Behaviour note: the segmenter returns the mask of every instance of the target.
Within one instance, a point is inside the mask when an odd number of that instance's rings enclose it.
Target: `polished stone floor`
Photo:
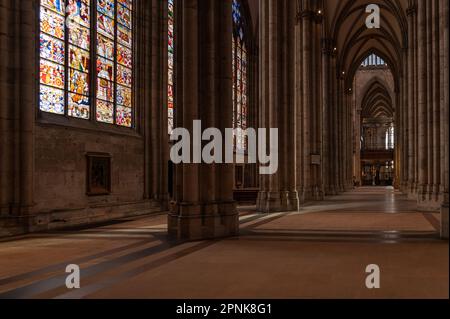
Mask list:
[[[255,214],[253,207],[241,207],[241,234],[238,238],[177,244],[169,242],[166,237],[166,217],[162,215],[117,221],[91,228],[36,234],[0,241],[0,298],[309,298],[449,298],[449,258],[448,241],[438,240],[439,214],[415,212],[415,204],[389,188],[361,188],[350,193],[330,198],[323,202],[307,205],[298,213],[283,213],[268,215]],[[78,264],[81,269],[81,289],[68,290],[65,285],[66,276],[65,269],[68,264]],[[381,272],[381,288],[373,291],[366,288],[366,267],[369,263],[379,265]]]

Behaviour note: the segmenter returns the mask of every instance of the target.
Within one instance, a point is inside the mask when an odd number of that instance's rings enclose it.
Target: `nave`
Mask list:
[[[240,207],[240,236],[209,241],[173,242],[167,238],[167,217],[163,215],[117,220],[95,227],[34,234],[0,241],[0,298],[206,298],[448,298],[448,242],[439,240],[439,213],[415,212],[415,203],[391,188],[363,187],[350,192],[306,205],[300,212],[269,214],[257,214],[253,206]],[[69,264],[78,264],[81,268],[81,289],[69,291],[65,286],[65,267]],[[382,289],[368,290],[365,285],[365,266],[374,263],[380,265]]]

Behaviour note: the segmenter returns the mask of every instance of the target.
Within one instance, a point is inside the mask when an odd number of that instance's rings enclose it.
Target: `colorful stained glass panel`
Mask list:
[[[85,50],[89,50],[90,48],[90,30],[78,24],[73,23],[75,24],[70,24],[69,33],[69,42],[74,45],[80,48]]]
[[[114,122],[114,104],[100,100],[97,100],[97,121],[104,123],[113,124]]]
[[[64,100],[64,91],[46,86],[41,85],[40,92],[40,111],[51,113],[63,115],[65,111]]]
[[[88,97],[77,94],[71,94],[73,93],[69,94],[69,102],[68,115],[74,117],[84,119],[89,119],[90,115],[90,110],[89,99]]]
[[[86,51],[74,46],[70,46],[69,49],[70,53],[69,54],[69,66],[74,69],[80,71],[85,72],[89,72],[90,58],[90,53]]]
[[[132,2],[134,1],[130,0],[118,0],[118,3],[130,9],[131,11],[132,9]]]
[[[131,87],[132,83],[132,74],[131,69],[128,69],[120,65],[118,65],[117,70],[117,82],[122,85],[129,87]]]
[[[133,5],[132,0],[41,0],[40,15],[40,80],[41,84],[40,93],[40,109],[45,112],[60,114],[66,114],[70,116],[89,120],[91,107],[90,90],[91,71],[95,71],[97,82],[95,86],[96,106],[96,119],[100,122],[132,127],[132,71],[133,63],[132,40],[132,15]],[[97,46],[97,54],[95,63],[91,63],[91,55],[90,51],[93,41]],[[91,21],[91,2],[97,12],[97,21]],[[94,29],[95,38],[91,39],[91,25]],[[68,47],[65,43],[66,33],[68,38]]]
[[[112,61],[102,58],[98,58],[97,61],[97,77],[111,81],[115,80],[114,79],[114,64]]]
[[[65,33],[64,29],[65,21],[64,17],[46,8],[41,7],[40,17],[41,21],[40,25],[41,31],[47,34],[63,40],[65,39]]]
[[[119,5],[117,9],[118,9],[118,22],[128,28],[131,29],[131,22],[132,24],[131,18],[131,14],[130,10],[121,5]]]
[[[97,83],[97,98],[103,100],[111,102],[114,102],[114,93],[113,95],[114,89],[114,83],[110,81],[104,79],[98,78]]]
[[[65,58],[65,49],[64,42],[57,39],[49,36],[41,32],[40,39],[40,46],[41,58],[47,59],[60,64],[64,64]]]
[[[114,0],[98,0],[97,3],[97,9],[99,13],[109,16],[110,18],[114,18],[114,14],[115,8]]]
[[[129,49],[121,45],[118,45],[117,56],[117,62],[122,65],[128,68],[132,68],[132,51]]]
[[[67,18],[70,23],[77,23],[82,25],[86,27],[90,27],[90,10],[89,1],[91,0],[68,0],[67,9],[66,9],[68,16]]]
[[[88,96],[89,94],[89,75],[85,73],[71,69],[70,71],[69,84],[69,91],[72,92]]]
[[[175,31],[175,9],[173,0],[169,0],[168,3],[168,98],[168,103],[167,107],[168,111],[168,133],[172,134],[174,127],[174,69],[175,39],[174,33]]]
[[[64,0],[42,0],[41,3],[41,5],[50,9],[62,15],[66,14],[65,13],[65,11]]]
[[[98,34],[98,38],[97,48],[98,52],[97,52],[99,56],[106,58],[110,60],[114,60],[114,42],[110,39],[100,34]]]
[[[64,87],[64,76],[65,72],[63,66],[45,60],[41,60],[40,65],[40,77],[41,83],[47,85],[63,89]]]
[[[241,2],[238,0],[233,0],[233,40],[232,44],[233,68],[233,126],[237,131],[235,138],[235,146],[237,151],[246,151],[246,138],[243,134],[243,130],[247,129],[247,116],[248,112],[247,105],[248,100],[247,81],[248,74],[247,67],[247,51],[245,45],[245,36],[244,32],[245,18],[241,11],[242,9]]]
[[[130,107],[132,106],[132,94],[131,89],[118,85],[117,88],[117,103],[125,106]]]
[[[116,121],[117,125],[121,126],[130,127],[132,126],[132,108],[125,107],[120,105],[117,106],[116,117]]]
[[[98,31],[100,33],[112,39],[114,39],[114,33],[115,25],[114,20],[104,15],[100,14],[97,19]]]
[[[132,47],[132,39],[131,30],[127,29],[127,28],[120,25],[118,25],[117,32],[118,42],[130,48]]]

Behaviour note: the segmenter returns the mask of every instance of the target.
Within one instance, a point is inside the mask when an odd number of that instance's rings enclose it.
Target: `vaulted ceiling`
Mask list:
[[[394,109],[390,93],[388,89],[383,82],[375,78],[374,81],[370,82],[367,88],[361,103],[362,113],[360,117],[368,119],[372,118],[372,119],[381,117],[388,118],[393,118],[395,110]]]
[[[403,72],[402,67],[402,49],[407,47],[407,29],[406,10],[408,6],[408,0],[321,0],[319,6],[323,6],[324,22],[325,24],[324,37],[331,38],[334,42],[338,60],[339,71],[348,78],[348,84],[351,84],[354,75],[358,68],[366,57],[372,53],[375,53],[386,61],[391,69],[397,82],[399,75]],[[366,11],[367,6],[374,3],[380,7],[380,11],[381,25],[379,29],[369,29],[366,25],[366,18],[370,15]]]

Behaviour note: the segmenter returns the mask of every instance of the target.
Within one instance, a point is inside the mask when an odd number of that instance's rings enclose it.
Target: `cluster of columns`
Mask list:
[[[321,12],[316,2],[305,0],[295,2],[261,1],[260,32],[260,126],[281,127],[280,144],[281,163],[279,172],[275,175],[261,178],[261,191],[258,201],[258,210],[265,211],[296,210],[300,203],[345,191],[353,187],[353,170],[352,163],[354,156],[353,141],[356,123],[351,120],[356,117],[352,90],[347,85],[347,75],[341,72],[333,39],[324,37]],[[408,9],[408,48],[403,50],[402,65],[396,70],[398,79],[395,98],[396,111],[394,115],[396,123],[395,185],[412,198],[417,199],[419,209],[436,210],[442,207],[443,235],[448,229],[448,156],[448,67],[448,2],[441,0],[419,1]],[[295,69],[295,79],[288,74]],[[297,18],[292,14],[297,11]]]
[[[290,0],[269,0],[260,2],[260,44],[259,53],[260,68],[259,85],[260,90],[259,101],[259,126],[266,128],[279,128],[279,134],[278,144],[279,162],[278,171],[272,175],[261,175],[260,180],[260,191],[257,201],[257,209],[262,212],[294,211],[299,209],[298,177],[297,173],[298,159],[296,147],[299,129],[297,125],[298,110],[295,103],[296,99],[295,75],[293,71],[296,63],[294,54],[296,17],[295,2]]]
[[[34,1],[18,1],[0,0],[1,31],[0,36],[0,51],[1,55],[0,62],[0,233],[3,224],[8,224],[8,219],[15,217],[14,221],[18,221],[17,217],[24,217],[30,213],[33,203],[34,133],[35,106],[36,96],[35,83],[37,74],[36,69],[35,39],[36,29],[34,23],[36,15]]]
[[[354,114],[354,97],[353,92],[346,89],[346,75],[340,71],[338,59],[335,44],[333,38],[322,38],[322,83],[323,118],[323,163],[324,191],[325,195],[334,195],[349,190],[353,187],[353,138],[356,123],[353,122]]]
[[[278,173],[271,176],[262,176],[260,184],[261,188],[257,205],[260,212],[297,211],[300,204],[310,200],[321,200],[326,195],[332,195],[352,188],[352,172],[353,144],[348,142],[353,140],[352,111],[353,99],[351,93],[346,91],[344,85],[345,77],[337,71],[337,61],[332,39],[323,38],[323,18],[318,3],[306,0],[298,1],[283,1],[269,0],[260,2],[260,111],[260,126],[280,127],[279,147],[280,165]]]
[[[260,190],[257,207],[262,212],[297,211],[301,203],[344,191],[352,187],[353,127],[353,101],[337,59],[333,40],[325,35],[322,14],[317,1],[305,0],[260,0],[258,127],[279,128],[279,169],[275,175],[260,176]],[[402,79],[395,104],[402,107],[396,114],[399,127],[397,135],[401,151],[397,152],[397,179],[402,190],[418,202],[420,209],[442,209],[443,236],[448,235],[448,32],[448,0],[416,0],[408,10],[408,48],[403,52],[404,60]],[[0,0],[0,17],[5,19],[0,36],[0,103],[0,217],[15,215],[26,216],[33,205],[34,169],[34,136],[37,94],[37,57],[35,48],[37,31],[35,0],[18,1]],[[217,127],[225,135],[225,128],[232,128],[232,39],[231,0],[177,0],[176,19],[179,27],[176,31],[176,105],[175,126],[185,128],[194,136],[193,120],[201,120],[204,128]],[[167,16],[167,2],[152,0],[142,6],[144,13],[137,23],[142,26],[137,49],[139,60],[135,72],[141,94],[135,98],[140,111],[138,124],[145,141],[145,197],[167,203],[167,197],[167,115],[160,106],[166,104],[167,83],[162,75],[167,68],[167,21],[156,17]],[[199,239],[234,235],[238,233],[238,216],[233,198],[233,164],[182,164],[176,167],[174,199],[169,216],[169,234],[178,239]]]
[[[137,129],[143,137],[145,146],[144,163],[144,199],[159,202],[162,210],[167,210],[169,197],[168,190],[168,171],[169,151],[167,147],[169,138],[167,134],[168,128],[168,114],[160,105],[167,105],[167,77],[161,77],[161,74],[165,74],[168,67],[167,49],[167,38],[161,35],[167,35],[167,4],[159,0],[140,1],[135,4],[139,13],[136,24],[140,26],[137,31],[135,72],[137,89],[140,94],[136,94],[135,98],[137,114]]]
[[[448,60],[448,1],[442,0],[419,0],[407,10],[408,26],[408,48],[405,54],[407,96],[401,118],[404,128],[403,150],[401,154],[401,161],[403,165],[401,169],[402,187],[404,192],[408,194],[411,199],[417,199],[419,208],[423,210],[434,210],[442,208],[442,231],[444,236],[448,236],[448,114],[449,103],[448,96],[449,75]]]
[[[182,28],[177,27],[176,50],[177,59],[176,72],[176,103],[175,126],[186,129],[194,136],[194,120],[201,120],[204,129],[211,127],[218,128],[222,133],[224,146],[225,144],[225,130],[232,127],[232,39],[231,0],[216,1],[202,0],[183,0],[177,2],[176,24]],[[215,164],[194,163],[176,165],[174,199],[168,219],[169,234],[172,238],[180,240],[190,240],[230,236],[238,234],[238,215],[233,197],[234,164]],[[194,142],[191,146],[193,157],[198,146]]]

